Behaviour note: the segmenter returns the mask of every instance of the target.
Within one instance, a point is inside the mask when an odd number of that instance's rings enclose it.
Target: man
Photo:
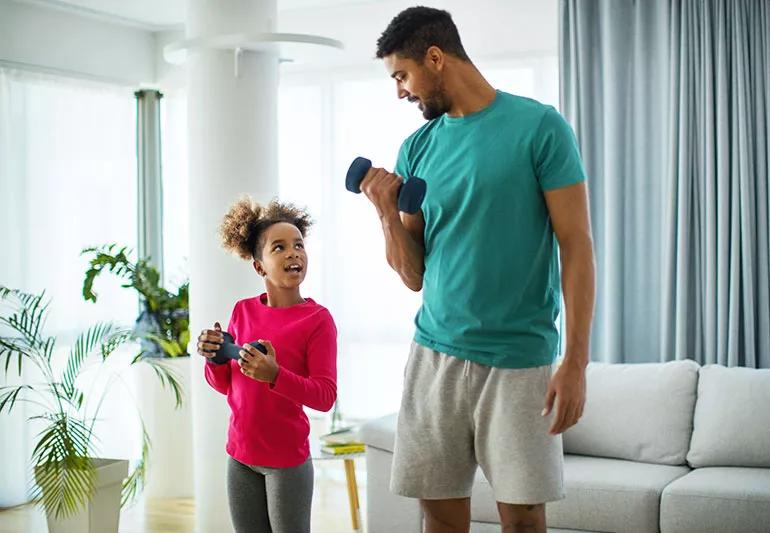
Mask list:
[[[416,331],[407,367],[394,456],[391,490],[397,494],[421,499],[427,533],[468,532],[470,525],[470,494],[476,467],[480,465],[493,489],[504,531],[545,531],[545,503],[563,498],[561,433],[580,419],[585,399],[585,373],[594,300],[594,264],[585,175],[572,130],[552,107],[495,90],[469,60],[449,12],[416,6],[397,15],[379,39],[377,53],[396,84],[398,97],[417,104],[428,122],[402,144],[394,174],[378,168],[371,168],[360,187],[377,209],[385,236],[387,261],[412,291],[423,290],[423,302],[415,320]],[[414,215],[399,214],[395,200],[403,176],[425,178],[428,190],[420,212]],[[560,345],[555,321],[559,311],[562,285],[566,307],[566,354],[559,367],[551,372]]]

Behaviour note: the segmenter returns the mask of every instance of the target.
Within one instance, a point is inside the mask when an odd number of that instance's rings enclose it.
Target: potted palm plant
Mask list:
[[[44,293],[36,295],[0,286],[0,366],[7,377],[14,363],[19,376],[33,372],[35,377],[19,384],[0,387],[0,414],[11,411],[21,403],[30,404],[36,413],[29,419],[43,426],[36,438],[31,460],[36,482],[31,496],[45,508],[50,533],[87,531],[100,533],[117,532],[120,507],[135,498],[141,490],[145,478],[147,459],[151,443],[142,419],[142,452],[140,460],[129,469],[128,461],[99,458],[98,441],[94,428],[106,395],[117,390],[109,385],[93,397],[81,388],[79,381],[87,363],[105,364],[117,348],[133,338],[131,331],[108,322],[97,323],[79,335],[69,350],[64,366],[54,356],[57,339],[43,332],[49,306]],[[141,363],[153,366],[164,382],[178,385],[174,376],[151,358],[134,358],[129,365]],[[111,378],[119,384],[118,375]]]
[[[178,498],[191,497],[193,492],[192,453],[189,444],[192,440],[191,414],[186,397],[190,382],[189,331],[189,286],[186,280],[174,292],[161,286],[161,276],[148,258],[131,259],[134,252],[115,243],[83,249],[83,253],[90,261],[84,279],[82,293],[86,301],[97,302],[98,297],[93,284],[103,273],[109,273],[120,279],[122,287],[136,292],[139,298],[140,310],[132,332],[133,338],[140,343],[141,349],[136,358],[154,360],[156,364],[136,373],[134,377],[139,392],[138,403],[152,441],[157,444],[150,452],[148,459],[149,466],[144,492],[146,498]],[[175,395],[175,404],[171,403],[162,386],[149,369],[156,370],[160,365],[176,375],[180,388],[171,383]],[[151,466],[155,464],[163,464],[163,470]]]

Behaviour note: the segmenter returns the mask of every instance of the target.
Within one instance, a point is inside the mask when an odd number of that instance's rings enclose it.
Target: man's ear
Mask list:
[[[424,63],[429,66],[433,70],[438,71],[442,71],[445,61],[445,54],[439,47],[434,45],[428,48],[425,56]]]

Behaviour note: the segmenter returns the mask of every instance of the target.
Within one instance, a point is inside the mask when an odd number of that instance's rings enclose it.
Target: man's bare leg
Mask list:
[[[545,504],[529,505],[519,505],[497,502],[497,505],[500,516],[503,533],[546,533],[545,508]]]
[[[468,533],[470,528],[470,498],[462,498],[460,499],[430,500],[421,500],[421,504],[425,518],[425,533]]]

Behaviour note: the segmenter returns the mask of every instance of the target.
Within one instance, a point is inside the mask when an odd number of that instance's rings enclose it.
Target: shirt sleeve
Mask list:
[[[307,350],[307,359],[308,377],[303,377],[283,367],[280,368],[275,383],[269,388],[274,392],[283,396],[297,403],[319,411],[329,411],[335,403],[337,394],[336,383],[337,371],[336,367],[337,351],[337,330],[331,315],[326,311],[326,317],[314,330],[308,339]]]
[[[542,191],[546,191],[571,185],[585,181],[586,177],[577,142],[573,130],[563,117],[552,107],[548,108],[542,119],[533,143],[534,158],[536,175]]]
[[[395,173],[406,181],[411,177],[411,172],[409,167],[408,156],[408,139],[402,143],[402,144],[399,150],[396,163],[394,170]]]
[[[230,387],[231,379],[231,361],[224,364],[216,364],[207,360],[204,369],[205,378],[209,385],[217,391],[223,394],[227,395]],[[234,338],[236,343],[238,343],[237,324],[239,313],[238,311],[239,307],[237,302],[231,314],[230,320],[226,331],[230,333]]]

